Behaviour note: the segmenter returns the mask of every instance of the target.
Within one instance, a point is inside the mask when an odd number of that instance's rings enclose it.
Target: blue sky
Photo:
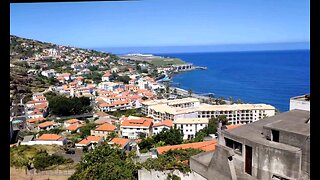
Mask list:
[[[220,0],[143,0],[141,1],[107,2],[48,3],[16,4],[10,4],[10,33],[19,36],[64,45],[68,45],[87,48],[120,47],[178,46],[218,45],[235,44],[251,44],[304,42],[308,44],[310,40],[310,1],[301,0]]]

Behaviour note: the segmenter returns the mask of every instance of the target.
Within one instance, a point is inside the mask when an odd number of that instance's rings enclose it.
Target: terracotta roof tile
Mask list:
[[[109,142],[112,142],[121,146],[122,147],[126,145],[130,140],[125,138],[114,138]]]
[[[43,128],[54,125],[54,122],[52,121],[49,121],[42,123],[38,125],[40,128]]]
[[[159,154],[162,154],[167,151],[177,149],[186,149],[190,148],[199,149],[206,151],[211,151],[215,150],[215,146],[218,142],[215,140],[209,140],[211,141],[198,142],[194,143],[182,144],[177,145],[169,146],[158,147],[157,150]]]
[[[73,124],[67,127],[66,129],[72,131],[74,131],[82,127],[84,125],[80,124],[74,123],[76,124]]]
[[[108,123],[106,123],[102,125],[95,129],[97,131],[114,131],[116,128],[117,127],[113,125]]]
[[[77,119],[71,119],[64,122],[66,123],[73,124],[74,123],[81,122]]]
[[[30,123],[34,123],[41,122],[47,119],[45,118],[39,117],[41,118],[28,119],[27,122]]]
[[[151,118],[140,118],[142,119],[130,120],[124,120],[121,124],[121,126],[139,126],[148,127],[152,126],[153,123]]]
[[[103,138],[104,137],[94,136],[89,136],[83,139],[79,142],[76,144],[87,145],[88,145],[88,144],[93,142],[96,143],[102,140]]]
[[[154,127],[163,126],[172,127],[173,123],[172,120],[163,120],[163,121],[159,123],[156,123],[152,126]]]
[[[236,128],[240,126],[241,126],[241,124],[238,124],[234,125],[226,125],[227,129],[227,130]]]
[[[44,134],[42,135],[38,138],[37,139],[37,140],[41,140],[56,141],[60,141],[66,139],[61,136],[56,134]]]

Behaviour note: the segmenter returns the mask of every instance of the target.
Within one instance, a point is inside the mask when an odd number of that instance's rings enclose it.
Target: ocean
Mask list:
[[[196,70],[180,73],[175,76],[172,81],[172,85],[186,90],[190,89],[195,93],[203,94],[208,93],[214,93],[216,97],[223,97],[228,100],[231,96],[235,100],[239,99],[243,102],[248,103],[263,103],[270,104],[276,107],[281,112],[289,111],[289,105],[290,97],[310,93],[310,50],[286,50],[284,51],[262,51],[240,52],[230,52],[186,53],[176,53],[154,54],[156,55],[174,57],[180,58],[185,61],[193,64],[197,66],[206,66],[208,70]]]

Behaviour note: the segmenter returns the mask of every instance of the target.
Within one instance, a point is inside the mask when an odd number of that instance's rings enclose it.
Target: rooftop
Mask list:
[[[174,122],[174,124],[208,124],[209,120],[209,118],[177,118]]]
[[[177,145],[169,146],[158,147],[157,150],[159,154],[161,154],[167,151],[177,149],[190,149],[188,148],[200,149],[206,151],[213,151],[215,148],[216,143],[217,145],[217,141],[215,140],[209,140],[211,141],[198,142],[194,143],[182,144]]]
[[[307,95],[296,96],[289,99],[291,100],[306,101],[308,101],[309,103],[310,99],[310,94],[305,94]]]
[[[96,143],[102,140],[103,138],[104,137],[94,136],[89,136],[85,138],[76,144],[83,145],[88,145],[88,144],[93,142]]]
[[[112,143],[120,145],[122,148],[129,142],[130,142],[130,140],[125,138],[114,138],[109,142],[113,142]]]
[[[310,124],[305,122],[310,118],[310,112],[301,110],[290,110],[292,111],[285,112],[278,115],[263,119],[249,124],[243,125],[237,128],[232,129],[222,132],[227,136],[242,138],[271,147],[285,149],[291,151],[298,151],[299,149],[292,146],[288,146],[288,145],[267,140],[262,133],[264,128],[275,129],[288,132],[293,132],[298,134],[302,134],[308,136],[310,135]]]
[[[114,131],[116,128],[117,127],[113,125],[108,123],[104,123],[106,124],[103,124],[94,130],[99,131]]]
[[[61,136],[56,134],[45,134],[41,135],[38,139],[37,137],[37,140],[41,140],[56,141],[61,141],[65,139]]]
[[[153,124],[152,121],[152,119],[148,118],[142,118],[138,119],[128,120],[123,120],[123,123],[122,121],[121,126],[128,126],[149,127]]]

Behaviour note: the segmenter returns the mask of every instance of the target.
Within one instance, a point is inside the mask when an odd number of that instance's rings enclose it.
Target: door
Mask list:
[[[245,172],[251,175],[252,175],[252,147],[245,145]]]

